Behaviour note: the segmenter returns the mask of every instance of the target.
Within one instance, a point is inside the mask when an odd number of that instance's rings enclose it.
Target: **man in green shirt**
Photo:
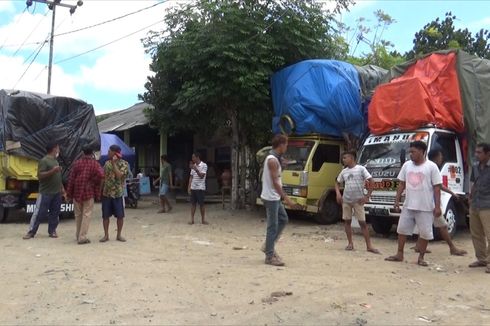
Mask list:
[[[128,162],[122,159],[121,148],[117,145],[111,145],[108,154],[108,159],[104,166],[104,173],[105,177],[103,185],[102,198],[102,213],[104,233],[104,237],[100,239],[100,242],[105,242],[109,240],[109,235],[108,231],[111,215],[117,218],[117,240],[123,242],[127,241],[121,235],[125,213],[124,212],[124,203],[123,198],[126,185],[126,179],[128,176],[129,170],[129,166]]]
[[[33,238],[37,232],[41,221],[44,217],[48,216],[48,233],[50,238],[57,238],[56,229],[59,223],[59,216],[61,208],[62,196],[65,196],[65,191],[63,187],[61,173],[62,169],[57,161],[60,151],[58,143],[51,143],[46,146],[47,155],[40,160],[38,164],[39,194],[36,203],[36,207],[31,218],[29,230],[27,234],[22,238],[27,239]]]
[[[169,164],[167,155],[161,155],[161,162],[160,177],[155,180],[154,183],[155,187],[160,181],[159,191],[159,195],[160,199],[161,209],[158,213],[162,213],[169,212],[173,209],[169,202],[167,195],[169,191],[173,186],[171,165]],[[165,208],[168,207],[168,210]]]

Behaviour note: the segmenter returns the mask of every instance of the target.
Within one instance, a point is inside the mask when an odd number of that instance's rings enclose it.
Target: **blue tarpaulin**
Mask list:
[[[100,133],[101,143],[101,156],[99,162],[103,165],[108,160],[108,156],[107,156],[109,148],[113,144],[117,145],[121,147],[121,152],[123,156],[123,160],[124,158],[129,164],[132,171],[135,167],[135,161],[136,155],[133,149],[128,146],[124,141],[120,139],[117,135],[105,133]]]
[[[285,68],[274,74],[271,81],[273,105],[274,106],[273,133],[281,133],[280,122],[282,116],[287,115],[293,120],[295,127],[293,133],[300,134],[316,133],[333,136],[340,137],[346,132],[360,137],[366,129],[367,125],[366,116],[364,111],[366,107],[362,93],[360,76],[356,67],[348,63],[334,60],[306,60]],[[378,78],[371,75],[371,79]]]

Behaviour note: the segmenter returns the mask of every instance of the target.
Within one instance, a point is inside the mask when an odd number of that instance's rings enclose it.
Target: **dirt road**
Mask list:
[[[360,234],[355,236],[356,251],[345,252],[345,237],[341,225],[320,226],[308,221],[293,218],[277,248],[287,265],[284,269],[263,265],[263,255],[259,249],[264,239],[265,224],[262,211],[233,213],[218,206],[208,206],[210,226],[187,225],[189,207],[183,204],[176,205],[171,214],[155,214],[157,208],[151,199],[145,199],[139,209],[128,209],[124,233],[128,243],[115,242],[115,220],[111,223],[112,240],[104,244],[98,242],[102,229],[98,206],[89,233],[92,244],[76,245],[74,220],[63,220],[58,229],[60,239],[47,238],[47,224],[42,224],[37,238],[22,241],[27,225],[20,223],[0,224],[0,324],[110,325],[207,324],[318,324],[341,325],[425,325],[429,324],[474,325],[490,324],[490,275],[484,273],[484,269],[470,269],[466,267],[473,259],[471,240],[467,231],[460,232],[456,239],[457,244],[471,253],[466,257],[449,256],[447,245],[439,242],[430,244],[429,268],[417,267],[415,254],[407,250],[405,263],[389,263],[382,259],[396,251],[394,236],[389,239],[374,237],[373,242],[384,255],[366,253]]]

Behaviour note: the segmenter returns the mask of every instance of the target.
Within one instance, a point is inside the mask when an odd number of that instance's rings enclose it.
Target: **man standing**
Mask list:
[[[188,188],[188,192],[191,197],[191,220],[189,224],[194,224],[194,218],[196,209],[196,205],[199,204],[201,214],[202,224],[207,225],[208,223],[205,219],[205,205],[204,207],[206,184],[207,164],[201,161],[199,152],[192,155],[192,160],[189,165],[190,169],[190,175]]]
[[[102,200],[102,213],[104,233],[104,237],[100,239],[100,242],[105,242],[109,240],[109,235],[108,231],[110,222],[110,217],[113,216],[117,218],[117,240],[123,242],[127,241],[121,235],[125,215],[124,210],[124,200],[123,202],[124,189],[126,185],[126,179],[128,175],[129,167],[128,163],[122,159],[121,148],[117,145],[111,145],[108,152],[108,159],[104,166],[104,171],[105,177],[103,185]]]
[[[415,141],[410,144],[409,150],[411,161],[406,162],[403,166],[398,176],[400,184],[397,190],[394,207],[396,211],[400,210],[399,204],[402,193],[406,189],[406,196],[401,215],[399,219],[397,231],[398,233],[398,250],[396,255],[388,257],[384,260],[400,262],[404,259],[404,246],[406,242],[407,235],[411,235],[416,224],[419,230],[419,239],[418,246],[419,252],[418,265],[423,266],[429,266],[424,257],[429,240],[433,239],[433,232],[432,228],[434,217],[441,216],[440,199],[440,187],[442,183],[442,179],[437,166],[434,162],[425,160],[425,153],[427,149],[426,143],[421,141]]]
[[[472,183],[470,198],[470,230],[477,260],[469,265],[469,267],[483,267],[487,266],[486,273],[490,273],[490,266],[487,265],[490,263],[490,144],[486,143],[481,143],[477,145],[475,152],[478,162],[473,168],[470,179]]]
[[[60,152],[59,144],[55,143],[51,143],[46,146],[47,155],[40,160],[38,164],[39,194],[36,203],[36,208],[31,218],[29,231],[22,239],[28,239],[33,238],[37,233],[41,220],[48,215],[48,231],[49,237],[54,238],[58,237],[56,230],[59,223],[59,217],[61,206],[62,196],[65,196],[65,193],[62,182],[61,168],[57,160]]]
[[[160,181],[159,192],[161,210],[157,213],[163,213],[172,211],[172,206],[171,206],[167,197],[169,191],[173,186],[171,165],[169,164],[167,155],[161,155],[161,163],[160,176],[154,182],[155,187]],[[168,207],[168,210],[165,208]]]
[[[284,229],[288,221],[288,216],[282,203],[283,199],[288,206],[297,208],[297,204],[294,204],[288,196],[284,192],[282,188],[282,183],[281,174],[282,170],[281,165],[281,156],[286,153],[288,145],[288,138],[284,135],[280,134],[273,137],[272,142],[272,151],[265,159],[263,166],[262,183],[262,189],[261,198],[265,206],[267,218],[267,227],[265,249],[265,264],[276,266],[283,266],[285,265],[275,250],[275,243]]]
[[[453,242],[449,234],[448,230],[448,226],[446,221],[443,215],[434,218],[434,227],[439,229],[440,237],[448,244],[450,251],[451,255],[459,256],[463,256],[467,254],[465,250],[457,248]],[[438,167],[439,170],[441,170],[444,162],[444,157],[442,151],[435,149],[428,152],[428,159],[435,163]],[[456,199],[459,199],[458,195],[448,188],[441,184],[441,190],[448,193]],[[417,245],[414,248],[416,252],[418,252]],[[430,253],[430,251],[426,250],[426,253]]]
[[[368,252],[379,254],[380,252],[372,246],[369,234],[369,230],[366,221],[364,207],[365,203],[369,200],[372,192],[372,177],[364,166],[356,164],[356,151],[346,151],[342,157],[343,163],[345,167],[338,176],[335,187],[337,200],[338,204],[342,206],[343,216],[348,243],[346,250],[354,250],[352,236],[353,234],[351,225],[352,221],[353,212],[358,221],[365,240]],[[364,193],[366,182],[368,182],[370,186],[366,194]],[[340,184],[344,184],[344,191],[342,196],[340,189]]]
[[[87,237],[87,233],[92,215],[95,200],[100,200],[100,190],[102,181],[104,177],[104,172],[99,163],[94,159],[93,150],[89,145],[82,148],[83,152],[83,156],[73,164],[70,175],[67,191],[67,197],[73,200],[75,212],[76,230],[76,239],[79,244],[86,244],[91,242]]]

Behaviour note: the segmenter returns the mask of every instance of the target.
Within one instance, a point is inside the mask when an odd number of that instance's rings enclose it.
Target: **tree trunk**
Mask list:
[[[229,115],[231,123],[232,134],[231,155],[231,168],[232,174],[231,197],[231,208],[234,210],[239,208],[239,171],[240,171],[239,166],[239,134],[240,136],[238,122],[236,112],[229,108]]]

